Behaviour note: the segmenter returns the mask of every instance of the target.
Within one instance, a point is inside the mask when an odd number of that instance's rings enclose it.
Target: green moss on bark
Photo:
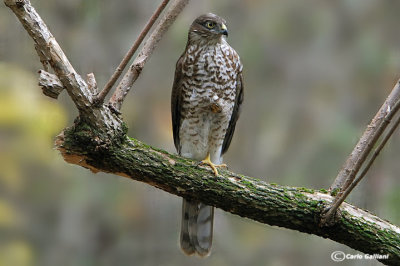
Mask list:
[[[343,210],[341,218],[333,227],[319,227],[320,216],[323,210],[328,204],[326,191],[317,191],[306,188],[295,188],[266,183],[256,179],[232,173],[226,170],[222,169],[219,176],[215,176],[209,167],[199,166],[197,162],[171,154],[161,149],[155,149],[150,146],[135,139],[122,136],[109,140],[96,135],[96,131],[83,123],[65,130],[63,148],[71,154],[84,156],[85,162],[98,170],[128,176],[135,180],[142,181],[179,196],[199,200],[207,204],[215,206],[229,212],[264,223],[287,228],[328,238],[347,245],[363,252],[373,254],[390,254],[390,258],[382,263],[392,263],[400,261],[400,251],[393,247],[400,246],[399,236],[395,231],[383,229],[378,225],[370,222],[362,217],[354,216]]]

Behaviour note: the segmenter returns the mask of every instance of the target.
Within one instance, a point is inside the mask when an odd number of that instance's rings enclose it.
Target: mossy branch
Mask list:
[[[57,137],[56,145],[67,162],[79,165],[88,168],[94,172],[103,171],[146,183],[178,196],[199,200],[205,203],[222,209],[228,212],[266,224],[283,227],[331,239],[365,253],[389,255],[389,259],[381,259],[383,263],[392,264],[400,262],[400,228],[368,212],[346,203],[341,205],[337,223],[330,227],[319,227],[319,221],[323,211],[334,199],[324,190],[319,191],[303,188],[288,187],[271,184],[249,177],[233,173],[226,170],[220,170],[220,174],[217,178],[207,166],[198,166],[198,163],[151,147],[137,140],[126,137],[121,139],[117,142],[105,144],[99,143],[97,134],[90,127],[78,125],[66,130]]]

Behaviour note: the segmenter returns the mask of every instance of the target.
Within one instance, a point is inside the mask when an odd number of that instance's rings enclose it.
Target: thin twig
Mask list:
[[[366,174],[373,163],[390,138],[398,127],[400,123],[400,117],[399,115],[389,130],[389,131],[384,138],[377,148],[375,150],[373,154],[367,163],[365,167],[361,173],[348,188],[345,192],[349,191],[346,196],[347,196],[361,180]]]
[[[131,59],[134,54],[155,22],[170,0],[163,0],[150,18],[145,26],[142,30],[132,46],[124,57],[119,65],[113,74],[110,79],[106,84],[103,89],[98,95],[96,99],[97,104],[102,104],[106,96],[109,92],[122,73],[128,63]]]
[[[132,64],[129,69],[120,82],[110,100],[110,104],[114,110],[119,111],[122,105],[123,101],[133,84],[136,80],[140,74],[142,70],[144,65],[153,52],[156,46],[161,39],[164,34],[169,28],[183,9],[187,4],[190,0],[175,0],[170,7],[164,16],[159,22],[157,26],[149,37],[146,41],[141,51]]]
[[[398,118],[375,151],[360,174],[356,179],[357,174],[371,152],[373,147],[381,136],[393,117],[400,108],[400,79],[394,87],[392,91],[374,118],[369,125],[348,159],[330,188],[331,192],[337,192],[335,199],[331,205],[322,216],[321,221],[321,225],[331,224],[334,220],[333,218],[340,205],[347,197],[350,193],[366,174],[377,157],[400,122],[400,118]]]
[[[395,105],[400,99],[400,81],[398,81],[384,103],[370,123],[357,144],[343,166],[330,188],[330,192],[336,192],[339,190],[343,191],[347,188],[343,186],[346,184],[344,183],[351,184],[369,154],[383,132],[388,125],[391,118],[397,111]]]
[[[325,218],[328,222],[334,214],[347,197],[351,192],[358,184],[364,177],[384,147],[399,125],[400,123],[400,115],[397,118],[382,141],[378,146],[366,164],[363,170],[360,174],[344,191],[337,195],[332,204],[332,205],[325,215]],[[398,109],[400,105],[400,101],[396,103],[396,108]]]

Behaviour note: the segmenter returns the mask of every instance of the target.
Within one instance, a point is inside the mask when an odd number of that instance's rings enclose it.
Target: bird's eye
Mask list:
[[[205,23],[205,26],[209,29],[213,29],[214,28],[216,24],[214,22],[210,21],[209,21]]]

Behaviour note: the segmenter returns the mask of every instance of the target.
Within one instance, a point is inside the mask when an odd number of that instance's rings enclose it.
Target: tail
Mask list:
[[[180,242],[181,248],[185,254],[190,255],[196,254],[202,257],[208,256],[210,253],[212,244],[213,226],[214,207],[206,205],[200,202],[192,201],[187,200],[183,199],[182,212],[181,231]]]

